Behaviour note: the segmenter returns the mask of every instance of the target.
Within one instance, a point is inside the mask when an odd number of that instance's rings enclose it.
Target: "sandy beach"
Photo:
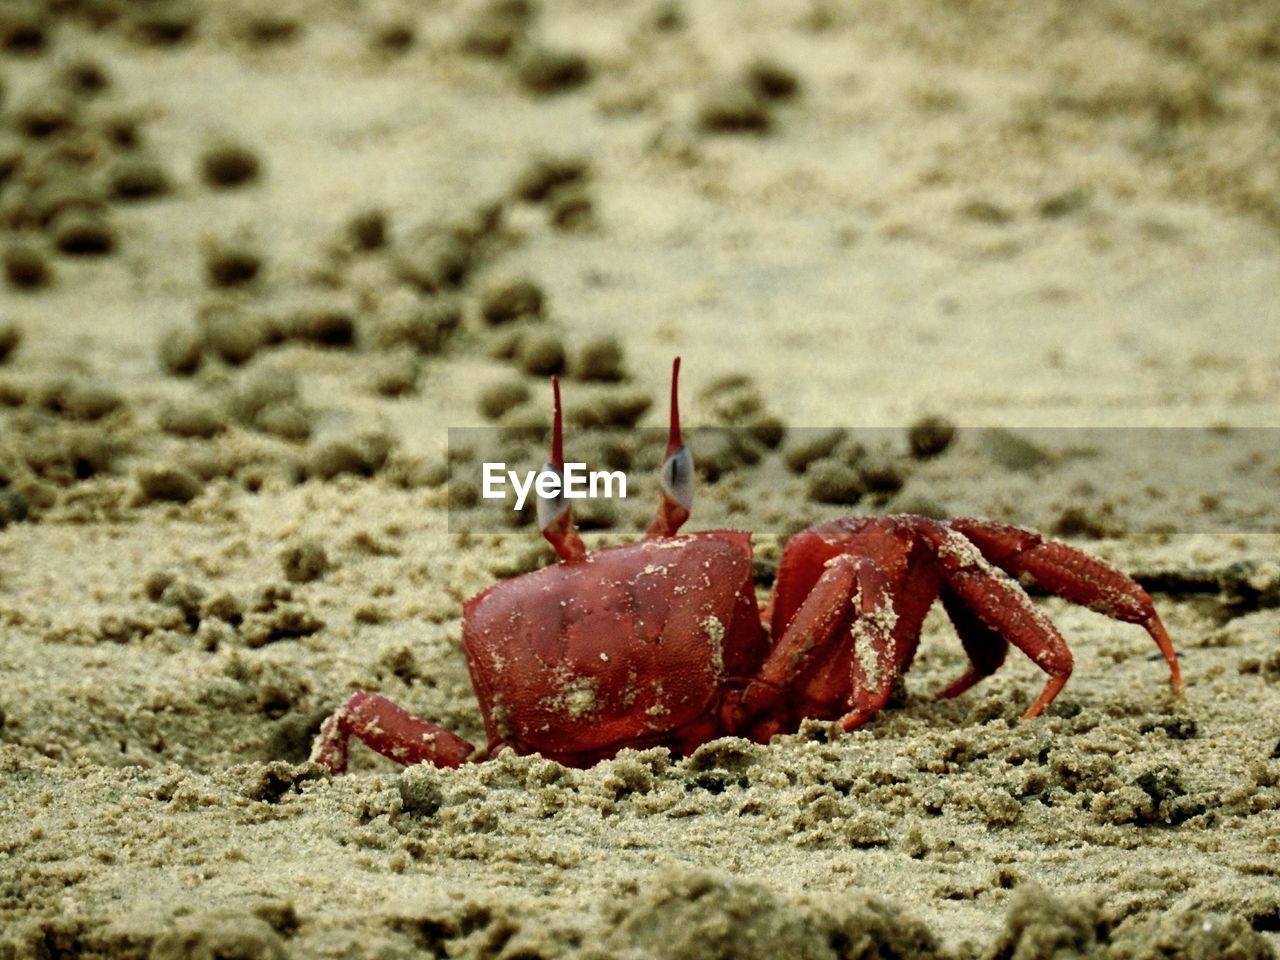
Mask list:
[[[1274,958],[1280,942],[1280,325],[1280,16],[1269,3],[1165,3],[766,2],[3,0],[0,25],[0,957],[680,959],[881,958]],[[625,469],[634,493],[577,511],[590,549],[635,540],[654,511],[672,357],[682,357],[681,406],[699,476],[690,530],[741,528],[756,533],[753,581],[765,600],[788,535],[845,514],[975,515],[1038,529],[1135,575],[1150,592],[1178,651],[1187,697],[1171,695],[1168,668],[1143,629],[1037,593],[1076,657],[1071,681],[1042,718],[1022,720],[1045,675],[1016,649],[995,676],[953,701],[932,698],[965,668],[965,652],[940,607],[926,618],[920,652],[885,711],[853,733],[815,720],[766,744],[719,738],[682,757],[651,747],[580,769],[510,752],[456,769],[402,768],[357,744],[342,776],[307,761],[319,724],[356,689],[375,691],[476,743],[486,738],[461,641],[464,602],[490,585],[555,561],[530,516],[478,496],[483,455],[533,470],[544,460],[553,373],[561,378],[570,452]]]

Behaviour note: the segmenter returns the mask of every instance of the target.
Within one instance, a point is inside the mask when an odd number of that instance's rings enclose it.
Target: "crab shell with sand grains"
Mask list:
[[[582,768],[629,748],[666,747],[683,755],[714,738],[736,735],[760,742],[797,729],[804,718],[837,720],[846,731],[859,727],[880,712],[916,652],[925,615],[936,600],[943,603],[970,663],[938,696],[955,698],[1000,667],[1011,643],[1047,673],[1047,683],[1024,717],[1038,717],[1061,691],[1072,671],[1072,655],[1060,633],[1019,584],[1026,584],[1148,631],[1168,664],[1174,695],[1182,697],[1182,680],[1174,649],[1149,596],[1132,578],[1081,551],[1022,529],[983,519],[958,518],[942,521],[911,515],[842,518],[810,527],[790,538],[782,554],[773,596],[760,606],[753,587],[751,534],[723,529],[678,535],[692,508],[693,460],[679,430],[678,357],[673,364],[669,439],[661,474],[661,503],[642,541],[587,552],[564,498],[538,501],[539,524],[560,562],[493,585],[465,602],[462,643],[489,741],[483,751],[459,735],[412,714],[379,694],[357,691],[323,723],[311,758],[335,773],[345,770],[351,736],[398,763],[449,767],[488,758],[504,747]],[[560,385],[553,378],[554,426],[549,470],[564,472]]]

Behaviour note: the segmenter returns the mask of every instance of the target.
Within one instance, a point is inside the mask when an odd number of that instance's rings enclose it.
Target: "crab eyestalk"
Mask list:
[[[538,522],[544,536],[552,546],[561,562],[581,560],[586,554],[586,548],[573,523],[569,504],[563,489],[564,471],[562,409],[558,378],[553,376],[553,432],[550,461],[543,466],[543,471],[555,473],[561,480],[559,492],[555,498],[536,497],[536,505]]]
[[[657,511],[646,532],[647,538],[674,536],[690,515],[693,503],[693,461],[691,451],[682,443],[678,401],[678,380],[680,361],[678,356],[673,363],[670,408],[669,438],[661,474],[662,498]]]

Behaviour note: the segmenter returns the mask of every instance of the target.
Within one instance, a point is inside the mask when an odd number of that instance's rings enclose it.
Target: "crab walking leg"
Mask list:
[[[1169,668],[1172,688],[1179,699],[1183,694],[1183,684],[1178,660],[1171,641],[1150,597],[1137,582],[1117,569],[1066,544],[1044,539],[1038,534],[1015,527],[979,519],[959,518],[947,523],[974,543],[988,560],[1022,582],[1027,582],[1056,596],[1123,622],[1141,625],[1155,641]]]
[[[970,660],[969,668],[936,695],[936,699],[947,699],[959,696],[996,671],[1004,662],[1008,648],[1008,641],[985,624],[957,597],[950,587],[944,587],[941,592],[942,604]]]
[[[932,523],[918,527],[920,538],[934,553],[947,586],[959,602],[987,629],[1016,646],[1049,675],[1045,688],[1023,718],[1038,717],[1065,685],[1073,669],[1072,656],[1063,638],[1051,621],[1038,609],[1024,590],[1004,573],[987,561],[978,548],[960,533],[946,525]]]
[[[828,656],[846,640],[839,626],[848,622],[852,641],[850,649],[848,712],[839,720],[847,731],[859,726],[885,706],[902,661],[893,636],[898,619],[892,605],[892,592],[880,562],[843,553],[832,559],[761,667],[757,678],[742,692],[742,717],[761,717],[781,699],[784,692],[802,696],[808,691],[796,687],[824,655]],[[811,675],[808,680],[820,689],[824,685],[822,679]],[[904,546],[894,541],[891,551],[902,552]]]
[[[838,641],[837,629],[846,616],[857,586],[859,561],[848,555],[839,555],[831,561],[771,651],[757,674],[742,691],[727,729],[742,729],[753,720],[764,718],[793,686],[797,677],[821,655]],[[770,727],[758,731],[763,738],[781,730]]]
[[[349,738],[354,737],[378,753],[406,766],[426,762],[439,767],[458,767],[476,752],[475,746],[452,732],[415,716],[381,695],[358,690],[325,721],[313,745],[310,759],[337,774],[347,769]]]
[[[884,708],[891,694],[902,658],[895,641],[895,630],[898,618],[893,606],[893,596],[886,577],[874,563],[863,560],[858,567],[859,590],[853,601],[856,615],[850,626],[852,638],[850,711],[838,720],[847,732],[863,724]]]

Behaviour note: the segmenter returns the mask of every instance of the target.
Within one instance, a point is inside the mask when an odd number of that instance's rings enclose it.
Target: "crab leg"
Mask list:
[[[964,605],[949,587],[944,587],[941,592],[941,601],[970,660],[969,668],[936,695],[937,699],[947,699],[959,696],[996,671],[1004,662],[1008,648],[1008,641],[981,621],[971,610]]]
[[[456,734],[415,716],[379,694],[357,691],[324,722],[312,748],[310,759],[337,774],[347,769],[349,737],[354,737],[382,755],[406,766],[426,762],[442,767],[458,767],[476,752],[475,746]]]
[[[1039,610],[1020,586],[990,563],[964,535],[946,525],[929,523],[917,526],[919,537],[934,553],[947,586],[958,602],[986,628],[1019,648],[1049,675],[1045,688],[1023,718],[1038,717],[1063,688],[1072,671],[1073,659],[1064,639],[1049,619]]]
[[[870,719],[887,702],[902,661],[894,636],[897,623],[889,582],[879,562],[842,553],[831,560],[763,664],[756,679],[744,689],[740,708],[744,718],[765,715],[787,692],[802,699],[822,701],[835,690],[847,701],[848,712],[838,721],[849,731]],[[848,665],[824,664],[848,639]],[[840,627],[848,623],[848,637]],[[843,668],[849,671],[843,678],[838,675]]]
[[[837,627],[846,616],[857,586],[859,561],[849,555],[839,555],[831,561],[762,665],[757,675],[742,692],[732,729],[741,727],[743,722],[759,716],[773,708],[809,665],[838,642]]]
[[[893,597],[887,579],[876,565],[864,560],[859,566],[859,593],[853,598],[857,614],[850,627],[853,643],[850,665],[851,676],[850,709],[839,721],[846,731],[852,730],[866,722],[883,709],[889,698],[905,651],[898,651],[894,633],[898,618],[893,606]]]
[[[960,518],[948,521],[948,526],[962,534],[976,546],[988,560],[1022,582],[1029,583],[1054,595],[1123,622],[1141,625],[1155,641],[1170,670],[1171,685],[1176,695],[1182,697],[1183,685],[1178,660],[1167,632],[1154,607],[1152,599],[1138,583],[1117,569],[1066,544],[1043,539],[1040,535],[1011,526],[973,518]]]

